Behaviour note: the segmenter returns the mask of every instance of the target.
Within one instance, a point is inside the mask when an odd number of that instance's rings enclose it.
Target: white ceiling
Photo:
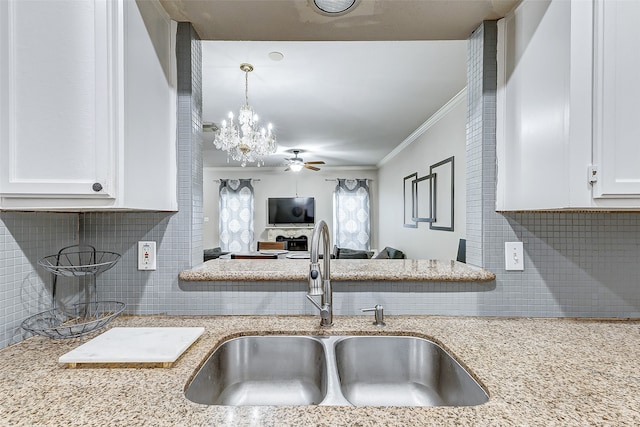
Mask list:
[[[238,68],[243,61],[253,64],[255,69],[249,76],[249,101],[264,122],[273,122],[280,150],[265,162],[265,166],[284,166],[293,149],[299,149],[305,161],[321,160],[332,166],[375,166],[426,120],[466,85],[466,39],[482,20],[501,17],[516,4],[518,0],[362,0],[353,12],[341,17],[329,17],[314,13],[307,0],[160,0],[173,19],[192,22],[203,41],[203,121],[220,123],[231,110],[235,115],[244,101],[244,73]],[[238,166],[238,162],[227,163],[227,155],[212,147],[213,133],[205,132],[204,166]],[[270,60],[268,54],[274,50],[285,55],[282,61]]]
[[[256,69],[249,74],[249,100],[263,123],[272,122],[278,139],[279,151],[265,162],[266,166],[285,165],[284,158],[292,157],[291,150],[300,149],[304,160],[324,160],[328,166],[368,166],[376,164],[435,112],[466,85],[466,43],[462,41],[420,42],[218,42],[208,41],[203,43],[203,120],[221,123],[231,109],[237,117],[238,108],[244,103],[244,73],[238,68],[241,62],[250,62]],[[227,156],[218,150],[205,150],[205,165],[216,166],[226,165]],[[277,62],[269,60],[268,53],[275,50],[284,54],[284,60]],[[205,146],[212,147],[213,133],[205,133]]]

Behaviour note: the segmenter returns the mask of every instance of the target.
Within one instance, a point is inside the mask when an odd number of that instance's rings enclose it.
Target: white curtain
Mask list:
[[[370,250],[370,209],[368,180],[364,179],[338,179],[338,184],[334,192],[334,239],[335,245],[341,248],[346,248],[362,250]]]
[[[252,248],[254,229],[254,192],[250,179],[222,179],[220,182],[219,193],[219,236],[221,251],[240,252],[249,252]]]

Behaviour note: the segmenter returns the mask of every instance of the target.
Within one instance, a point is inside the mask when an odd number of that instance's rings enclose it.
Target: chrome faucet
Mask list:
[[[309,287],[307,297],[320,311],[321,321],[319,326],[328,327],[333,325],[332,292],[332,288],[330,280],[330,243],[329,228],[324,220],[320,220],[314,228],[310,245],[310,258]],[[323,267],[322,271],[320,270],[319,259],[319,246],[321,236],[323,243]],[[321,296],[321,302],[319,305],[311,296]]]

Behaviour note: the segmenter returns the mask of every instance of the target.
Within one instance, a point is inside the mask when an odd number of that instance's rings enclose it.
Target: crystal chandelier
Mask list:
[[[232,112],[229,113],[229,122],[224,120],[221,127],[218,131],[214,143],[215,147],[228,152],[227,162],[230,158],[240,162],[243,168],[249,163],[255,162],[258,167],[264,164],[264,157],[275,153],[277,149],[276,137],[272,130],[272,126],[270,122],[266,130],[264,127],[258,130],[258,116],[248,102],[248,73],[253,71],[253,65],[246,63],[242,63],[239,68],[245,73],[245,104],[240,107],[238,118],[238,124],[234,123],[234,117]]]

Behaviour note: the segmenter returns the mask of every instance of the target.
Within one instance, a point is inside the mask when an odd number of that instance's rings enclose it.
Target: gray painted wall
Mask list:
[[[411,259],[455,259],[460,238],[466,238],[466,136],[465,129],[467,105],[466,96],[456,96],[454,103],[450,102],[445,113],[442,109],[434,115],[441,117],[419,137],[390,160],[379,168],[378,173],[379,204],[377,205],[380,219],[379,236],[380,247],[390,246],[400,249]],[[429,174],[430,166],[450,157],[454,157],[455,184],[453,197],[454,201],[454,231],[446,231],[431,229],[428,222],[417,223],[417,228],[404,227],[403,212],[404,195],[402,189],[404,177],[416,172],[420,178]],[[451,190],[443,185],[438,185],[438,194],[450,196]],[[442,215],[443,208],[436,212],[436,216]]]

